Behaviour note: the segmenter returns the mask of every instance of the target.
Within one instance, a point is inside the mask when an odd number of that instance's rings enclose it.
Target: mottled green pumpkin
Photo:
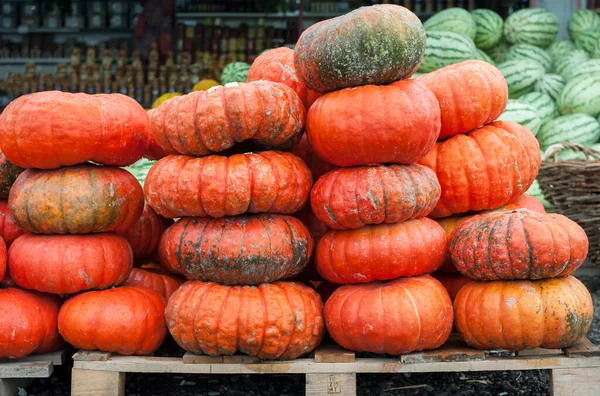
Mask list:
[[[24,169],[15,165],[8,160],[0,150],[0,198],[4,199],[8,198],[10,189],[12,185],[20,173],[24,171]]]

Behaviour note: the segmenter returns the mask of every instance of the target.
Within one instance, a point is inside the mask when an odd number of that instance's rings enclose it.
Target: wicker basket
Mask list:
[[[544,156],[538,177],[538,182],[546,200],[554,207],[555,211],[568,217],[580,225],[586,231],[589,241],[589,253],[588,258],[596,265],[600,265],[600,152],[590,148],[571,143],[561,143],[549,147]],[[571,149],[585,153],[586,160],[561,160],[557,158],[558,153],[567,149]]]

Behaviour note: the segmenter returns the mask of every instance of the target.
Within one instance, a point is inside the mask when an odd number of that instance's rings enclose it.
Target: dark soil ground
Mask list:
[[[402,396],[407,395],[434,395],[438,396],[455,395],[466,396],[473,395],[482,396],[529,395],[536,396],[549,395],[549,372],[542,370],[529,371],[458,373],[414,374],[361,374],[357,375],[358,395]],[[208,375],[128,374],[126,394],[130,396],[167,396],[171,395],[184,396],[290,396],[294,395],[303,396],[305,391],[304,376],[300,375]],[[29,395],[44,396],[61,396],[70,394],[70,366],[58,367],[51,378],[37,381],[25,392],[21,391],[21,396]],[[595,319],[587,337],[600,346],[600,279],[582,278],[592,294],[595,308]],[[167,345],[163,348],[170,353],[184,353],[173,345]]]

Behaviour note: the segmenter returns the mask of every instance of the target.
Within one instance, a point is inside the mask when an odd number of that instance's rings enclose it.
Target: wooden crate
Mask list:
[[[467,347],[454,337],[440,349],[397,356],[362,357],[358,354],[332,346],[320,346],[311,356],[290,361],[266,361],[244,355],[224,356],[217,357],[187,353],[182,357],[155,357],[121,356],[108,353],[81,351],[75,354],[72,379],[72,396],[124,395],[126,373],[236,374],[297,374],[306,376],[306,395],[338,395],[349,396],[356,395],[356,373],[414,373],[437,372],[494,371],[548,369],[552,371],[552,388],[554,396],[571,396],[600,395],[600,348],[585,339],[575,346],[561,350],[532,349],[519,352],[509,351],[481,351]]]
[[[64,363],[66,353],[63,349],[52,353],[32,355],[19,359],[0,359],[0,396],[12,396],[16,394],[19,388],[26,388],[35,378],[48,378],[53,372],[54,366],[58,366]]]

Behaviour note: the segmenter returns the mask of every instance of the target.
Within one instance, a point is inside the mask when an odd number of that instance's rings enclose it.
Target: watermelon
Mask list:
[[[151,160],[145,159],[147,158],[142,158],[133,164],[124,168],[126,170],[133,174],[143,187],[147,175],[149,171],[152,167],[157,161]]]
[[[518,100],[519,102],[530,105],[537,111],[540,117],[542,123],[552,120],[558,116],[558,112],[554,101],[548,94],[539,92],[532,92],[519,97]]]
[[[424,56],[419,71],[422,72],[430,72],[449,65],[476,58],[476,47],[471,39],[461,34],[445,31],[426,31],[426,39],[427,43]]]
[[[534,180],[534,181],[530,187],[527,191],[526,194],[532,196],[537,199],[543,204],[544,208],[548,211],[552,209],[552,205],[546,200],[537,180]]]
[[[580,9],[571,15],[568,21],[568,30],[571,40],[575,41],[581,32],[590,31],[600,31],[600,16],[594,12],[590,10],[584,9]]]
[[[565,56],[571,51],[576,49],[575,43],[569,40],[559,40],[554,42],[548,47],[547,52],[550,56],[553,62],[553,63],[564,56]]]
[[[594,75],[584,75],[573,79],[567,82],[557,102],[557,108],[561,114],[567,114],[578,113],[587,114],[593,117],[600,115],[600,74]]]
[[[414,79],[415,79],[424,74],[425,73],[418,72],[416,72],[409,78]]]
[[[565,73],[566,74],[565,78],[568,81],[581,76],[592,75],[600,75],[600,59],[591,59],[578,64],[574,65],[567,69]]]
[[[511,44],[520,44],[525,43],[534,45],[545,48],[549,46],[554,40],[559,30],[559,22],[557,16],[548,10],[535,8],[525,8],[519,10],[508,16],[504,24],[503,30],[505,39]]]
[[[534,87],[534,91],[547,94],[556,102],[560,94],[563,90],[566,83],[565,79],[561,76],[557,74],[545,74],[541,79],[537,81]]]
[[[477,60],[478,59],[484,61],[493,65],[495,65],[495,63],[491,57],[482,50],[478,48],[476,48],[475,56]]]
[[[600,41],[600,29],[596,31],[585,31],[580,33],[575,41],[575,46],[579,49],[585,50],[590,55],[594,50],[597,42]]]
[[[509,60],[497,66],[503,74],[508,84],[510,98],[517,98],[527,93],[532,92],[537,81],[541,79],[545,73],[544,67],[536,61],[530,60]]]
[[[490,49],[496,46],[502,38],[504,21],[498,13],[488,9],[476,9],[470,12],[476,26],[476,32],[474,40],[476,47],[480,49]]]
[[[576,65],[580,64],[589,59],[589,55],[585,50],[575,49],[562,57],[556,60],[554,64],[554,68],[555,72],[565,77],[568,72],[568,69]]]
[[[225,66],[222,72],[221,77],[221,84],[224,85],[233,82],[246,82],[249,68],[250,70],[250,65],[244,62],[232,62]]]
[[[507,43],[503,41],[502,41],[495,46],[487,50],[485,50],[486,54],[497,64],[503,63],[506,59],[505,58],[506,54],[508,51],[509,47]]]
[[[598,40],[594,45],[590,53],[591,57],[596,59],[600,58],[600,40]]]
[[[600,138],[600,123],[594,118],[585,114],[571,114],[558,117],[543,124],[537,136],[539,142],[542,149],[545,150],[550,146],[562,142],[578,143],[584,145],[591,145],[598,142]]]
[[[443,31],[452,32],[464,35],[473,40],[476,35],[476,27],[474,19],[469,12],[461,8],[453,7],[455,8],[449,8],[435,14],[425,21],[423,25],[426,31]]]
[[[531,105],[510,98],[504,111],[498,119],[505,121],[512,121],[522,125],[531,131],[535,135],[539,132],[542,122],[539,112]]]
[[[533,60],[541,64],[544,68],[546,72],[550,72],[552,68],[552,61],[550,55],[543,49],[539,47],[529,44],[517,44],[512,46],[511,46],[506,54],[506,60],[513,60],[528,59]]]

